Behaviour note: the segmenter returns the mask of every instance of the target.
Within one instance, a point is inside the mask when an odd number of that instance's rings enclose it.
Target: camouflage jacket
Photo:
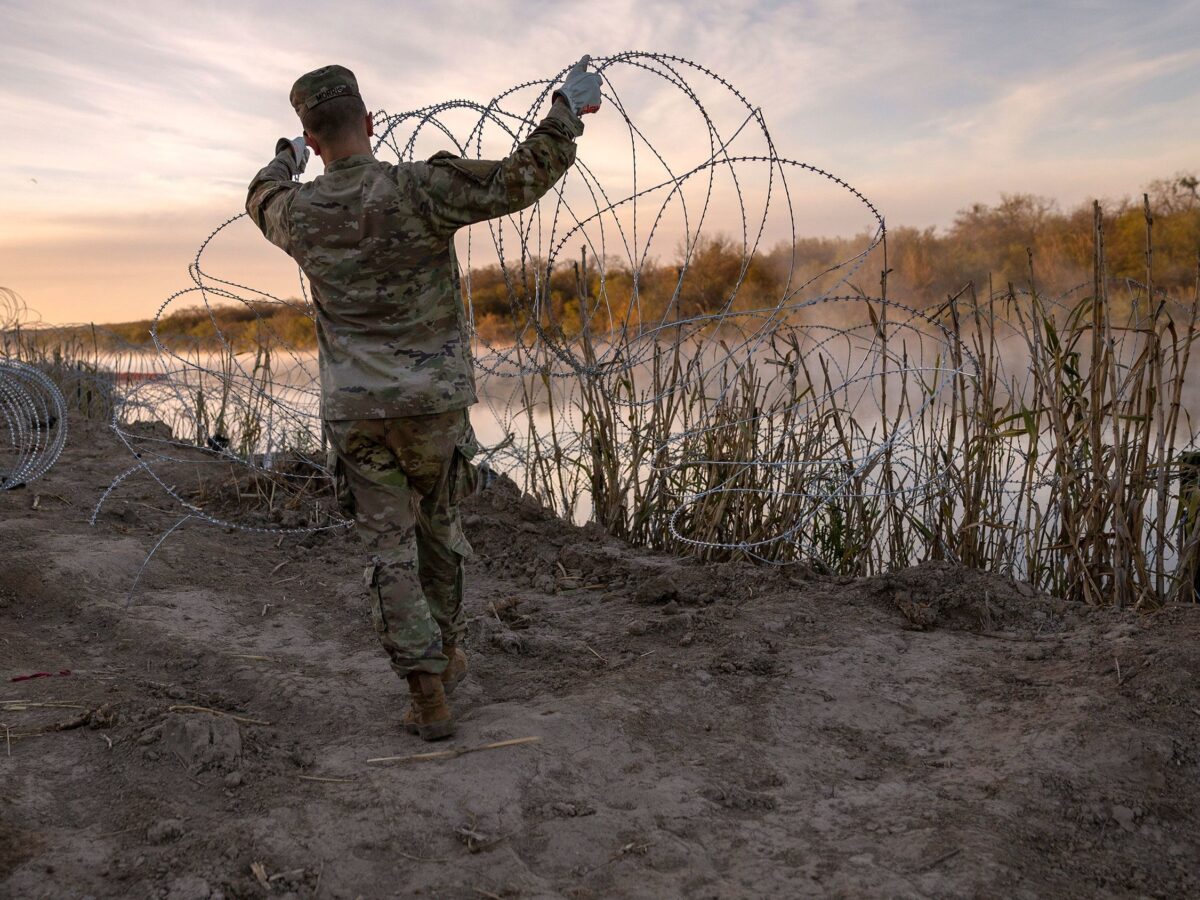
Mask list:
[[[547,117],[507,158],[497,161],[463,159],[442,151],[426,162],[385,163],[369,155],[354,155],[329,164],[322,176],[303,184],[292,181],[296,164],[288,147],[256,175],[249,188],[246,210],[268,239],[293,257],[311,282],[316,313],[322,393],[322,416],[328,420],[375,419],[431,414],[468,406],[476,401],[472,360],[453,237],[458,228],[525,208],[539,199],[575,161],[575,138],[583,132],[582,122],[562,103],[555,103]]]

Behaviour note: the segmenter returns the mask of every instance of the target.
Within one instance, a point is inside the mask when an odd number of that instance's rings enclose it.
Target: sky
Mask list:
[[[1200,1],[985,2],[805,0],[799,2],[603,0],[453,2],[229,2],[0,0],[0,285],[17,290],[47,323],[102,322],[151,317],[167,297],[189,285],[187,270],[201,241],[222,222],[242,210],[248,180],[270,158],[276,138],[299,130],[286,96],[298,74],[334,61],[354,69],[369,108],[397,112],[452,98],[487,100],[515,83],[552,77],[584,52],[600,57],[628,50],[661,51],[695,60],[728,80],[763,111],[779,154],[834,172],[868,196],[892,225],[948,227],[959,209],[1018,191],[1053,197],[1067,208],[1090,199],[1135,195],[1152,179],[1200,170]],[[231,233],[222,250],[223,275],[288,296],[296,294],[294,267],[248,227]],[[647,89],[612,73],[633,120],[666,127],[679,160],[708,152],[704,130],[671,125],[686,118],[678,91]],[[629,155],[621,151],[622,121],[610,108],[601,108],[580,140],[580,158],[617,178]],[[856,209],[817,185],[798,185],[810,232],[851,233],[865,224]],[[321,173],[316,159],[305,179]]]

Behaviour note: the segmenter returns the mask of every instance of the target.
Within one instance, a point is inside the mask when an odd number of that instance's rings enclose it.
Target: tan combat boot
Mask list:
[[[421,672],[411,672],[407,676],[411,697],[411,705],[403,723],[407,730],[416,732],[423,740],[432,741],[448,737],[455,733],[455,723],[449,707],[446,702],[444,689],[439,675]]]
[[[465,679],[468,673],[468,664],[465,652],[458,646],[454,644],[443,644],[443,652],[449,660],[447,667],[440,676],[446,694],[452,694],[456,686]]]
[[[457,685],[466,678],[468,671],[468,664],[465,652],[456,645],[445,644],[443,650],[449,661],[446,669],[438,676],[442,682],[444,693],[448,695],[452,693]],[[401,723],[407,732],[414,734],[419,733],[415,700],[404,716]]]

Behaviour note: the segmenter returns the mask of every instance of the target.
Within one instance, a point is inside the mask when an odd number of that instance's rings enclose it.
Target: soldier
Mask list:
[[[472,551],[461,530],[458,501],[472,490],[475,471],[470,460],[477,450],[467,411],[477,398],[453,237],[458,228],[521,210],[537,201],[573,163],[582,114],[596,111],[601,103],[600,75],[588,72],[586,55],[554,93],[550,112],[510,156],[500,161],[462,159],[443,150],[425,162],[385,163],[372,154],[373,119],[364,106],[354,74],[342,66],[325,66],[299,78],[289,96],[303,126],[303,137],[278,141],[275,158],[250,183],[246,209],[266,237],[297,261],[311,283],[316,314],[323,419],[358,532],[372,559],[366,571],[374,626],[394,670],[408,682],[412,701],[403,725],[428,741],[452,735],[455,725],[446,697],[468,672],[463,648],[463,561]],[[292,179],[304,170],[310,147],[324,160],[325,174],[304,185]]]

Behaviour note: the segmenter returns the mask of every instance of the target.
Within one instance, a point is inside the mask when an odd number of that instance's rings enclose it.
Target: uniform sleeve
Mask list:
[[[576,149],[574,140],[583,133],[583,124],[564,103],[555,102],[547,116],[529,136],[505,159],[498,161],[464,159],[447,152],[438,153],[425,164],[419,164],[412,169],[417,190],[424,195],[425,205],[434,224],[450,232],[462,227],[524,209],[541,198],[575,161]]]
[[[290,238],[287,212],[292,198],[299,184],[291,179],[296,172],[295,158],[290,148],[284,148],[269,164],[258,172],[249,186],[246,204],[247,213],[268,239],[286,252],[290,252]]]

